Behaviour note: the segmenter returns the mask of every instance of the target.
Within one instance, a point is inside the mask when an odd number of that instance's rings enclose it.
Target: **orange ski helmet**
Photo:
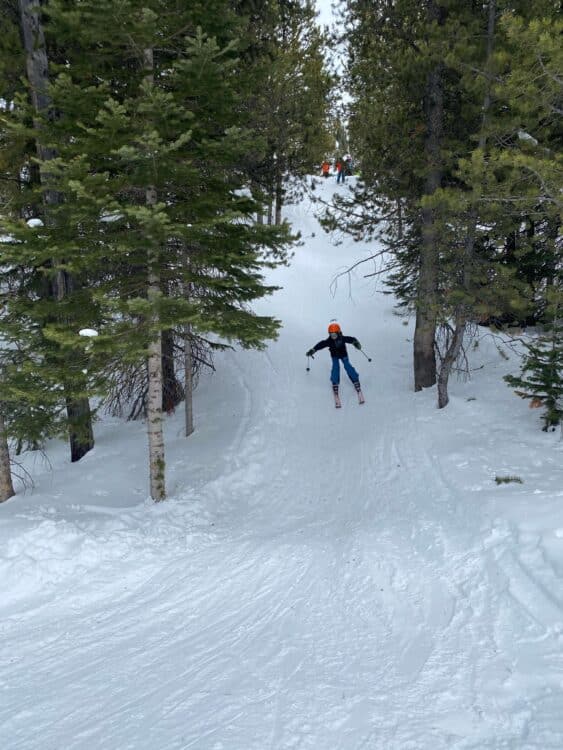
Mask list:
[[[332,333],[341,333],[341,329],[339,324],[334,322],[329,324],[328,329],[329,334]]]

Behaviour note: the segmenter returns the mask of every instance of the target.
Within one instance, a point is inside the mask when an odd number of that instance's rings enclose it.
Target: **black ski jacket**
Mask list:
[[[336,339],[330,337],[317,343],[313,348],[314,352],[328,347],[332,358],[343,358],[348,357],[346,343],[355,345],[360,342],[355,337],[345,336],[339,333]]]

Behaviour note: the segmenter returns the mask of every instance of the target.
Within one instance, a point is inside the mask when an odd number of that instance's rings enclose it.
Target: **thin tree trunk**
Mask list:
[[[151,498],[155,501],[160,501],[166,499],[165,476],[165,458],[162,405],[163,380],[162,365],[162,332],[159,324],[158,313],[153,312],[151,321],[153,330],[150,336],[148,347],[148,375],[147,420],[149,455],[150,492]],[[161,293],[161,281],[159,269],[159,256],[158,249],[150,248],[147,255],[148,275],[147,298],[152,304],[156,303]],[[145,49],[144,54],[145,67],[148,73],[147,80],[154,83],[154,70],[153,49]],[[148,186],[146,190],[146,205],[152,209],[157,203],[157,192],[155,186]]]
[[[183,390],[181,384],[176,377],[174,355],[174,335],[172,330],[168,329],[162,332],[162,360],[163,382],[163,393],[162,397],[163,407],[163,412],[168,413],[172,412],[183,399]]]
[[[440,366],[438,377],[438,408],[443,408],[449,403],[448,386],[451,371],[463,344],[469,311],[466,304],[461,303],[458,308],[455,321],[455,326],[453,335]],[[487,141],[486,130],[491,104],[491,88],[496,9],[496,0],[489,0],[487,34],[487,45],[485,69],[487,80],[483,104],[483,110],[481,130],[479,134],[478,147],[484,150]],[[467,232],[464,244],[464,250],[462,262],[463,285],[465,290],[468,290],[471,280],[471,267],[473,262],[476,232],[478,216],[476,207],[472,206],[469,214]]]
[[[437,317],[437,274],[438,258],[436,220],[434,209],[425,206],[422,210],[422,232],[416,304],[416,318],[413,349],[414,359],[414,385],[415,391],[434,385],[436,381],[436,368],[435,345]],[[427,132],[425,146],[427,173],[424,191],[424,196],[432,196],[441,185],[443,167],[441,153],[443,134],[443,66],[440,62],[428,73],[425,95],[425,111]],[[431,1],[428,7],[428,22],[444,23],[444,10],[437,2]]]
[[[403,239],[403,217],[402,202],[401,198],[397,198],[397,238],[399,241]]]
[[[185,390],[185,433],[186,437],[190,436],[194,431],[193,406],[193,357],[190,326],[188,324],[185,329],[184,340],[184,354]]]
[[[414,377],[415,391],[434,385],[436,381],[435,339],[437,315],[437,269],[438,259],[436,226],[434,209],[425,206],[422,210],[422,236],[416,306],[416,318],[414,338]],[[443,111],[442,66],[438,65],[429,73],[426,92],[427,106],[427,123],[428,133],[425,146],[428,170],[424,194],[431,197],[440,186],[442,177],[441,146],[443,131]]]
[[[276,164],[275,198],[275,225],[279,226],[282,222],[283,194],[282,173],[278,160]]]
[[[188,322],[184,327],[184,388],[185,410],[185,436],[189,437],[194,431],[193,398],[193,351],[191,330],[191,326]],[[190,283],[186,282],[184,286],[184,295],[186,300],[190,299],[192,287]],[[188,271],[190,264],[190,258],[187,252],[185,260]]]
[[[51,103],[48,91],[48,63],[44,33],[40,18],[40,0],[19,0],[19,5],[22,33],[26,55],[26,72],[30,84],[32,104],[36,114],[49,114]],[[94,447],[94,441],[90,406],[87,398],[74,398],[66,397],[71,462],[77,461]],[[36,141],[37,154],[42,163],[40,169],[40,181],[44,187],[45,221],[49,223],[49,207],[62,203],[62,194],[52,186],[53,181],[47,165],[56,155],[55,151],[42,144],[40,135],[41,127],[38,117],[34,126],[38,134]],[[57,272],[50,285],[49,294],[59,302],[73,290],[73,278],[63,270]]]
[[[259,207],[256,214],[256,223],[260,225],[264,225],[264,215],[262,203],[262,199],[260,197]],[[255,181],[253,181],[251,190],[253,198],[256,198],[262,192],[259,184]]]
[[[160,501],[166,498],[165,481],[165,456],[163,431],[162,392],[163,379],[162,374],[162,334],[158,327],[158,321],[154,316],[152,322],[156,324],[157,331],[152,331],[148,346],[148,384],[147,407],[147,420],[149,456],[150,490],[151,498],[155,501]],[[148,251],[148,280],[147,297],[150,302],[155,303],[160,294],[160,281],[158,252]],[[157,194],[154,187],[148,187],[146,193],[146,204],[150,207],[155,205],[157,201]]]
[[[0,502],[3,502],[15,495],[12,481],[10,460],[7,433],[5,427],[4,416],[0,407]]]
[[[456,361],[462,346],[466,328],[466,319],[463,314],[456,320],[452,338],[440,366],[437,379],[438,407],[441,408],[445,407],[449,402],[448,389],[449,376],[453,366]]]
[[[277,159],[277,154],[274,152],[273,157],[272,173],[268,176],[268,196],[267,219],[267,223],[270,227],[274,222],[274,218],[276,198],[276,189],[278,168]]]

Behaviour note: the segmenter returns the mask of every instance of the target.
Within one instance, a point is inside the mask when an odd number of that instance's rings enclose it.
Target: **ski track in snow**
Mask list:
[[[563,517],[556,535],[504,512],[496,498],[506,488],[514,508],[530,499],[519,486],[497,489],[490,478],[503,467],[491,459],[507,435],[488,428],[485,410],[472,417],[469,386],[452,384],[452,405],[438,414],[432,392],[412,394],[410,380],[412,326],[393,314],[392,299],[373,295],[373,287],[357,275],[351,298],[342,287],[333,298],[329,285],[336,271],[357,258],[362,246],[333,246],[317,225],[314,204],[305,202],[292,209],[292,218],[308,239],[291,266],[273,274],[283,289],[259,307],[285,320],[280,337],[265,353],[225,352],[219,359],[217,373],[202,383],[196,434],[185,443],[175,422],[169,468],[175,497],[158,508],[141,502],[134,483],[122,505],[95,501],[112,493],[111,478],[88,502],[80,499],[80,478],[69,474],[71,486],[39,476],[40,504],[32,496],[7,503],[2,557],[6,586],[0,630],[0,746],[5,750],[403,750],[560,750],[563,746],[563,591],[561,586]],[[302,353],[320,338],[332,316],[360,338],[373,364],[351,349],[368,402],[360,407],[349,383],[342,379],[342,410],[333,409],[327,352],[319,352],[307,374]],[[107,474],[94,461],[111,460],[112,446],[101,444],[92,458],[92,487]],[[138,450],[143,450],[142,427],[134,426]],[[319,187],[329,196],[333,184]]]

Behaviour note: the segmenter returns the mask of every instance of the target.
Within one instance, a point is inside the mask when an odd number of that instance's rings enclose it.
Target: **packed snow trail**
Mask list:
[[[35,465],[36,491],[0,507],[4,526],[2,562],[6,574],[2,616],[0,746],[5,750],[398,750],[560,750],[563,745],[563,626],[563,538],[561,444],[535,431],[527,411],[500,418],[512,396],[500,380],[506,361],[484,341],[481,356],[488,367],[482,385],[452,383],[452,405],[438,413],[433,390],[412,394],[412,322],[396,314],[393,299],[358,270],[349,289],[344,278],[334,290],[334,276],[371,249],[347,242],[336,246],[318,227],[315,204],[305,200],[289,215],[305,241],[290,265],[271,274],[282,289],[258,308],[283,320],[281,336],[263,352],[226,352],[218,357],[216,374],[203,380],[197,392],[197,431],[188,441],[181,437],[181,414],[168,423],[169,486],[175,497],[157,507],[145,502],[144,433],[141,425],[106,424],[94,451],[76,468],[53,453],[54,474]],[[337,318],[346,334],[358,336],[372,363],[350,348],[367,400],[361,407],[345,374],[341,383],[342,409],[334,410],[327,352],[318,352],[307,373],[305,351],[323,337],[330,318]],[[526,484],[496,487],[493,475],[525,471],[513,456],[525,463]],[[316,188],[327,201],[335,187],[332,180]],[[536,444],[542,466],[529,458]]]

